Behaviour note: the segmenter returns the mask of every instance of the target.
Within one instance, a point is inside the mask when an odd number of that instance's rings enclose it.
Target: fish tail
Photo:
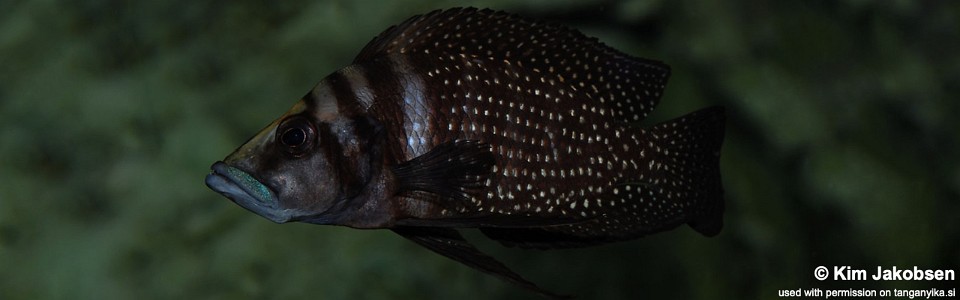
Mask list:
[[[724,134],[725,110],[718,106],[702,109],[678,118],[658,124],[647,131],[645,137],[653,139],[652,146],[644,150],[653,153],[649,166],[653,176],[643,181],[648,182],[653,181],[675,195],[674,200],[680,202],[668,204],[681,207],[686,213],[686,223],[696,231],[706,236],[713,236],[719,233],[723,225],[724,200],[719,167],[720,152]]]

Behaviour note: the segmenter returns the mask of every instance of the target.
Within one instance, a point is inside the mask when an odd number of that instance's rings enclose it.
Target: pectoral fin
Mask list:
[[[495,161],[489,145],[471,140],[462,140],[444,143],[437,146],[428,152],[394,167],[393,171],[398,179],[398,188],[401,193],[426,193],[442,200],[439,204],[450,209],[455,209],[468,203],[472,194],[482,187],[483,182],[489,174]],[[452,203],[445,200],[454,200]]]
[[[568,299],[570,296],[559,295],[543,289],[514,272],[497,260],[485,254],[464,239],[454,228],[407,227],[397,227],[392,229],[396,233],[412,241],[437,253],[481,271],[498,277],[504,280],[538,293],[546,297],[554,299]]]

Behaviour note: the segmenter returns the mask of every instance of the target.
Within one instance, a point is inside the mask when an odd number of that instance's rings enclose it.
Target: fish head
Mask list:
[[[324,155],[317,155],[317,148],[321,146],[317,136],[317,121],[306,112],[302,100],[282,116],[268,125],[223,160],[215,163],[211,166],[212,171],[206,178],[205,182],[209,188],[219,193],[246,209],[277,223],[289,222],[325,210],[333,200],[335,193],[330,193],[338,184],[336,176],[332,176],[330,163]]]
[[[333,96],[314,90],[283,115],[267,126],[224,159],[213,164],[205,182],[207,186],[248,210],[277,223],[300,221],[319,223],[331,218],[329,215],[348,210],[350,196],[356,196],[356,190],[369,180],[371,159],[365,159],[370,152],[366,143],[357,142],[369,138],[357,134],[372,135],[361,130],[354,130],[357,125],[357,119],[342,115],[336,107],[330,107]]]

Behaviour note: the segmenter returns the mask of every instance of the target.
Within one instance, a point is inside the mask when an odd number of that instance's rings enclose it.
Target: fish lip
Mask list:
[[[219,193],[244,208],[277,223],[284,223],[290,220],[290,216],[288,212],[279,208],[279,200],[275,193],[260,181],[254,178],[248,173],[227,164],[221,161],[218,161],[211,166],[211,173],[206,176],[205,183],[209,188]]]

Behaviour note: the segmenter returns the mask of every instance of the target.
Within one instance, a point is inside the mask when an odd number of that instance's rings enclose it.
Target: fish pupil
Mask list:
[[[286,130],[281,136],[281,141],[285,146],[292,147],[297,147],[303,145],[306,141],[306,131],[301,128],[291,127]]]

